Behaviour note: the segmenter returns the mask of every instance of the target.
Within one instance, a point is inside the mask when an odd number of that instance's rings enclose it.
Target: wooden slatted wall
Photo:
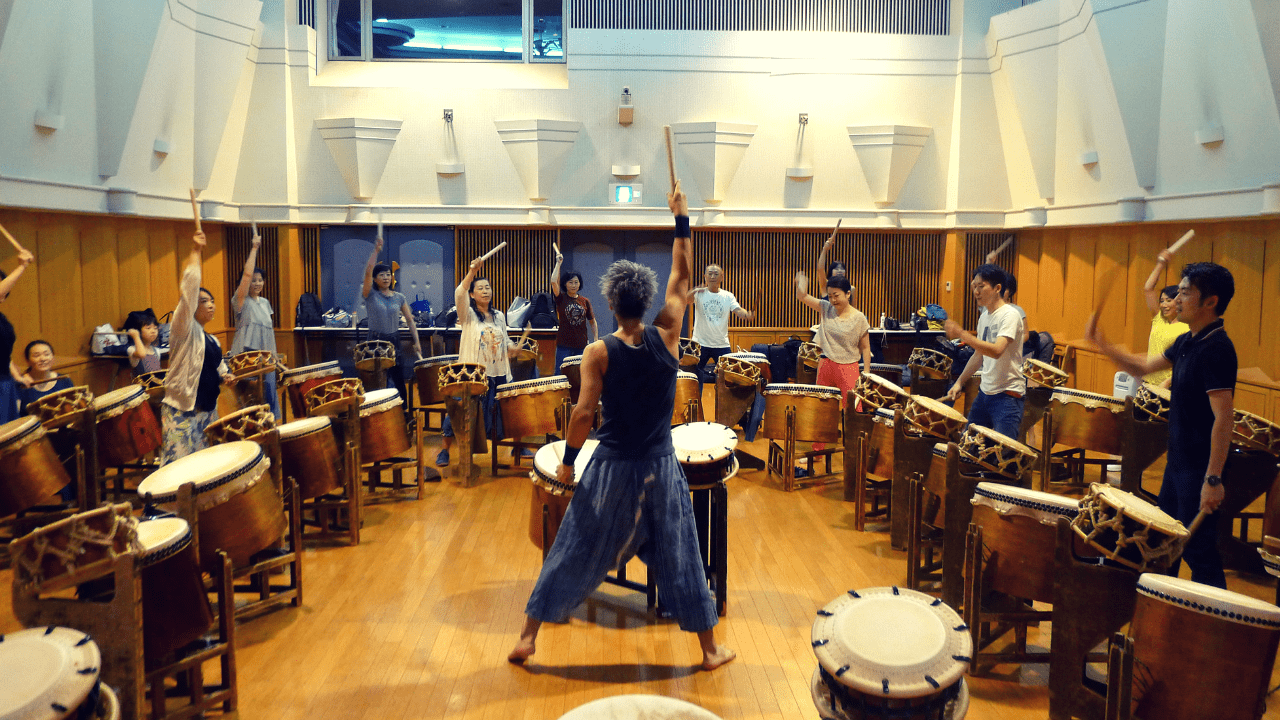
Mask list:
[[[486,262],[483,272],[495,289],[494,305],[506,309],[515,294],[529,299],[533,293],[547,290],[547,262],[553,255],[552,244],[559,237],[556,229],[461,229],[456,230],[454,288],[465,274],[472,259],[482,256],[503,241],[509,244]],[[446,298],[451,298],[452,288],[446,288]],[[446,305],[452,304],[451,299],[446,299]]]
[[[1016,266],[1018,246],[1016,233],[1002,232],[987,232],[985,233],[967,233],[965,245],[965,265],[964,286],[957,289],[965,293],[963,326],[971,330],[976,328],[980,310],[968,285],[976,269],[985,262],[986,255],[997,248],[1009,238],[1015,238],[1013,242],[998,255],[994,262],[1003,269],[1016,273]]]
[[[701,283],[702,269],[712,261],[724,267],[723,285],[737,296],[741,304],[757,314],[750,324],[735,320],[733,324],[761,327],[807,327],[817,322],[817,314],[795,300],[795,274],[802,269],[812,278],[820,250],[830,233],[786,231],[694,231],[694,284]],[[875,326],[882,311],[892,317],[905,317],[924,304],[938,302],[945,238],[941,233],[840,232],[828,260],[845,262],[854,291],[854,303]],[[819,288],[810,288],[813,295],[823,295]]]
[[[303,291],[313,293],[319,298],[321,290],[321,267],[319,243],[319,228],[315,226],[301,226],[299,230],[299,240],[302,265]]]
[[[254,265],[264,271],[264,287],[262,296],[268,300],[274,310],[275,327],[287,327],[283,323],[292,323],[292,313],[280,313],[280,271],[278,233],[278,227],[259,226],[262,242]],[[223,298],[218,300],[225,309],[228,327],[235,327],[234,312],[231,299],[241,279],[244,265],[251,250],[252,227],[243,225],[227,225],[226,230],[226,275],[229,285]],[[282,321],[283,314],[290,316]]]

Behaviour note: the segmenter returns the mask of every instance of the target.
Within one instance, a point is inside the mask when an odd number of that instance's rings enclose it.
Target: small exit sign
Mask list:
[[[609,200],[611,204],[642,204],[642,184],[621,184],[615,183],[609,185]]]

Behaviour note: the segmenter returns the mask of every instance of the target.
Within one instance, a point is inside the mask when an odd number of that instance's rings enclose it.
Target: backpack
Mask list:
[[[316,294],[308,292],[301,295],[296,306],[295,321],[295,327],[313,327],[324,326],[323,309]]]
[[[1050,333],[1044,332],[1036,333],[1039,343],[1039,348],[1035,351],[1034,358],[1046,363],[1052,364],[1054,359],[1054,352],[1056,344]]]
[[[444,328],[449,328],[456,324],[457,320],[457,313],[456,306],[451,306],[447,309],[442,311],[434,317],[433,327]]]
[[[548,328],[555,327],[558,322],[556,313],[555,298],[548,292],[538,292],[533,295],[530,303],[531,307],[528,317],[527,324],[534,328]]]
[[[945,321],[947,320],[948,316],[944,308],[936,304],[929,304],[925,306],[925,316],[930,330],[938,330],[943,329]]]

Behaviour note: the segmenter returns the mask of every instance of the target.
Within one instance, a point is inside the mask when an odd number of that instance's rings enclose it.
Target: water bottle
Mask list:
[[[882,312],[880,316],[879,325],[879,329],[885,329],[886,323],[886,313]]]

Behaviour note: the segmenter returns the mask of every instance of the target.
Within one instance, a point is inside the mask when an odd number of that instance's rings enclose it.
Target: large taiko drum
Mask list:
[[[45,429],[37,418],[28,416],[0,425],[0,517],[5,517],[28,509],[51,497],[72,481],[58,458]]]
[[[960,454],[966,461],[1014,481],[1020,480],[1035,464],[1039,454],[1030,447],[992,429],[970,424],[962,431],[959,443]]]
[[[1140,572],[1161,572],[1180,556],[1190,534],[1181,523],[1150,503],[1132,494],[1107,485],[1093,483],[1089,493],[1080,502],[1080,510],[1072,527],[1079,537],[1105,557]]]
[[[688,366],[697,365],[700,360],[701,354],[701,344],[689,338],[680,338],[678,343],[680,353],[679,364],[682,366]]]
[[[294,418],[300,418],[308,415],[305,400],[306,393],[318,384],[342,377],[342,371],[338,360],[290,369],[282,373],[279,384],[284,388],[289,401],[291,410]]]
[[[356,407],[363,401],[364,389],[360,380],[353,378],[338,378],[319,383],[305,393],[306,414],[310,416],[333,415],[349,409],[354,398]]]
[[[1143,383],[1138,389],[1134,396],[1134,402],[1135,414],[1139,420],[1151,422],[1168,422],[1171,405],[1171,394],[1169,390],[1149,383]]]
[[[162,443],[161,426],[149,402],[146,391],[138,385],[130,385],[94,398],[93,403],[96,415],[96,427],[99,463],[103,467],[116,467],[135,461],[159,449]]]
[[[440,390],[440,370],[446,366],[457,362],[459,356],[454,354],[434,356],[421,359],[415,362],[414,367],[418,398],[421,405],[430,405],[444,402],[446,396]]]
[[[377,462],[400,455],[412,447],[407,433],[402,401],[395,387],[366,393],[360,408],[361,457],[363,463]]]
[[[1266,452],[1275,455],[1280,455],[1280,426],[1260,416],[1237,408],[1234,411],[1232,444],[1246,450],[1253,450]]]
[[[557,371],[565,376],[568,380],[570,384],[570,401],[576,405],[581,387],[581,365],[584,357],[580,354],[566,357],[562,360],[561,364]]]
[[[48,394],[33,401],[28,406],[28,414],[37,417],[46,430],[54,430],[70,424],[84,411],[91,408],[94,396],[87,386],[77,386]]]
[[[1079,502],[1075,499],[998,483],[982,482],[977,485],[972,501],[973,509],[972,522],[983,528],[982,539],[989,556],[985,564],[984,587],[1016,597],[1050,603],[1053,599],[1057,520],[1063,516],[1073,521],[1079,512]]]
[[[953,361],[946,353],[928,348],[917,347],[909,354],[908,365],[912,370],[914,377],[921,377],[933,379],[946,379],[950,377]]]
[[[165,511],[174,512],[180,486],[189,482],[194,484],[194,501],[199,514],[198,530],[200,562],[205,569],[217,567],[217,550],[225,551],[236,567],[248,565],[252,555],[273,545],[280,540],[287,527],[282,500],[267,474],[269,462],[262,447],[251,441],[236,441],[198,451],[165,465],[141,482],[137,492],[145,501],[156,503]]]
[[[801,344],[797,353],[797,362],[795,370],[795,378],[797,383],[808,384],[816,384],[817,373],[820,362],[824,355],[819,345],[814,342],[806,341]]]
[[[283,476],[292,477],[298,486],[301,500],[306,500],[323,495],[341,486],[340,456],[330,417],[318,416],[299,420],[279,426],[280,451]]]
[[[276,420],[268,405],[262,404],[238,410],[213,422],[207,427],[205,432],[211,444],[219,444],[243,440],[251,440],[260,444],[268,441],[269,434],[277,428]]]
[[[677,425],[689,422],[696,422],[701,420],[703,414],[701,401],[702,387],[697,374],[678,370],[676,380],[675,398],[673,405],[672,425]],[[691,402],[694,406],[691,415],[689,409]]]
[[[930,595],[899,587],[880,587],[846,592],[819,610],[812,629],[811,642],[819,664],[811,681],[811,693],[820,717],[826,720],[884,720],[903,718],[911,720],[960,720],[967,713],[969,694],[963,677],[974,649],[969,629],[953,609]]]
[[[1065,385],[1069,378],[1067,373],[1048,363],[1033,358],[1029,358],[1024,361],[1022,369],[1026,379],[1045,387],[1056,388]]]
[[[1269,682],[1280,642],[1280,608],[1248,596],[1178,578],[1148,573],[1139,576],[1133,617],[1129,634],[1134,640],[1134,717],[1165,720],[1255,720],[1263,715]]]
[[[766,405],[763,427],[764,436],[771,439],[782,439],[786,438],[787,415],[789,407],[794,410],[795,441],[833,443],[838,441],[840,436],[841,416],[840,392],[838,388],[815,385],[787,384],[769,384],[763,393]]]
[[[736,433],[725,425],[709,422],[694,422],[680,425],[672,428],[672,443],[678,460],[682,467],[690,490],[703,490],[712,488],[735,475],[738,469],[738,462],[734,454],[737,443]]]
[[[861,401],[858,408],[862,412],[871,413],[880,408],[895,409],[904,406],[910,396],[905,390],[895,383],[874,372],[860,373],[853,394]]]
[[[148,399],[154,410],[158,411],[158,407],[165,395],[165,383],[167,375],[167,368],[155,371],[144,373],[136,377],[134,381],[136,385],[141,386],[148,395]]]
[[[275,356],[272,352],[264,350],[247,350],[231,356],[226,360],[229,373],[235,377],[238,383],[270,373],[276,368]]]
[[[574,463],[574,477],[568,484],[562,483],[557,479],[557,471],[563,460],[565,441],[561,440],[542,446],[535,455],[534,467],[530,474],[532,485],[531,508],[528,535],[534,545],[540,549],[548,549],[553,542],[572,498],[578,482],[598,444],[596,440],[590,439],[585,441]],[[544,507],[546,511],[546,520],[544,528]],[[544,548],[544,532],[547,542]]]
[[[497,387],[495,396],[501,412],[503,432],[508,437],[518,439],[523,437],[556,433],[560,429],[556,414],[569,399],[570,383],[565,375],[556,375],[548,377],[502,384]]]
[[[199,562],[189,524],[181,518],[171,517],[145,520],[137,524],[137,537],[144,550],[140,556],[143,612],[144,648],[148,666],[155,666],[170,653],[201,637],[213,624],[214,620],[202,579]]]
[[[374,372],[378,370],[384,370],[395,365],[397,357],[395,344],[389,341],[379,340],[370,340],[356,344],[353,353],[354,364],[357,370],[364,372]]]
[[[1114,455],[1123,454],[1120,421],[1125,408],[1124,400],[1096,393],[1059,387],[1053,391],[1050,407],[1053,423],[1054,443]]]
[[[102,657],[97,644],[86,633],[66,627],[49,626],[20,630],[0,636],[0,678],[4,679],[0,692],[0,717],[9,720],[118,720],[120,713],[119,701],[111,687],[100,681]]]
[[[137,521],[133,517],[128,502],[96,508],[41,527],[11,542],[12,564],[14,568],[14,586],[34,592],[51,593],[97,578],[111,571],[112,566],[123,553],[141,551],[136,532]]]
[[[955,441],[968,422],[966,417],[948,405],[938,400],[918,395],[909,395],[903,407],[903,417],[908,426],[906,430],[909,434],[930,436],[945,440]]]
[[[657,695],[628,694],[611,696],[586,703],[560,716],[559,720],[722,720],[719,716],[696,705],[679,699]]]

